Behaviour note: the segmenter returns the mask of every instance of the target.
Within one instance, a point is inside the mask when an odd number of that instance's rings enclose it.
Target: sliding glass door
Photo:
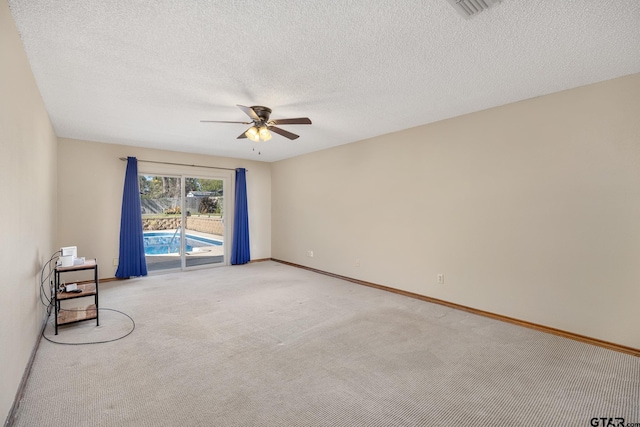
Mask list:
[[[149,272],[171,269],[182,269],[213,264],[224,264],[224,237],[225,233],[224,218],[224,179],[181,176],[172,176],[140,174],[139,178],[144,236],[145,256]]]

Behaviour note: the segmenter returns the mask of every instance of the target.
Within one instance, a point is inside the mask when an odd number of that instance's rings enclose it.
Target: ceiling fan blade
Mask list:
[[[271,123],[275,125],[279,125],[304,124],[312,124],[311,120],[310,119],[305,117],[306,118],[300,118],[280,119],[272,120],[268,123]]]
[[[256,121],[260,121],[260,118],[251,107],[249,107],[237,104],[237,108],[238,107],[253,120]]]
[[[206,123],[230,123],[247,124],[251,124],[251,122],[230,121],[225,121],[207,120],[202,120],[199,122]]]
[[[281,135],[291,140],[293,140],[298,139],[299,135],[294,134],[283,129],[273,126],[268,126],[268,129],[271,131]]]
[[[246,131],[244,132],[236,138],[239,139],[245,139],[247,138],[246,133]]]

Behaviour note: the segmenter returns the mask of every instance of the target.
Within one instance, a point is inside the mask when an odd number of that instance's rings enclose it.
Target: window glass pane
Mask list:
[[[185,238],[185,259],[187,267],[224,262],[224,209],[223,180],[187,177],[185,181],[185,213],[186,217]]]
[[[146,261],[148,270],[153,271],[176,268],[181,268],[181,236],[180,231],[182,219],[181,210],[181,177],[140,175],[139,178]]]

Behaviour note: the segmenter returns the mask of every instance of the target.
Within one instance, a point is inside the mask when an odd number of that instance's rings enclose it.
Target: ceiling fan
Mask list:
[[[267,141],[272,137],[269,131],[279,134],[291,140],[297,139],[300,136],[275,126],[278,125],[306,124],[313,124],[309,118],[294,118],[270,120],[271,109],[263,106],[255,106],[249,107],[241,105],[237,105],[241,110],[251,118],[251,122],[230,121],[201,120],[201,122],[212,123],[230,123],[251,124],[252,126],[246,131],[236,138],[239,139],[248,138],[255,142],[262,140]]]

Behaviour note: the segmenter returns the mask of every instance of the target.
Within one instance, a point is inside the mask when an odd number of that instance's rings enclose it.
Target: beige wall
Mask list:
[[[640,75],[635,75],[541,97],[274,163],[272,169],[272,257],[279,259],[625,345],[640,349],[640,119]],[[436,284],[436,274],[445,274],[445,284]],[[314,258],[307,257],[306,250],[314,250]]]
[[[0,219],[2,238],[0,248],[0,269],[2,276],[0,283],[0,420],[4,421],[9,412],[31,352],[38,338],[44,319],[45,310],[39,299],[40,269],[55,249],[56,199],[56,138],[41,98],[6,1],[0,0],[0,181],[2,185],[3,204],[0,210]]]
[[[120,218],[126,162],[120,161],[119,157],[134,156],[141,160],[147,160],[221,167],[234,169],[240,167],[247,168],[247,188],[251,250],[252,259],[270,258],[271,254],[271,183],[269,163],[175,152],[144,148],[60,138],[58,145],[58,242],[60,246],[78,246],[78,256],[98,259],[101,278],[114,278],[117,267],[113,266],[113,259],[118,258]],[[206,177],[212,174],[225,174],[232,183],[235,179],[235,171],[217,171],[212,169],[161,165],[139,162],[138,167],[140,173],[183,174]],[[230,193],[227,200],[231,201],[234,194]]]
[[[57,142],[5,0],[0,0],[0,178],[4,183],[5,205],[0,211],[3,234],[0,257],[3,278],[0,284],[0,417],[8,414],[31,351],[38,338],[45,311],[39,300],[39,270],[58,246],[76,244],[81,255],[99,259],[103,278],[116,274],[110,260],[117,258],[121,197],[125,166],[117,157],[132,155],[144,159],[249,169],[248,180],[252,259],[277,258],[554,327],[640,349],[640,261],[640,74],[472,114],[272,164],[66,139]],[[199,170],[142,165],[140,171],[190,174]],[[445,273],[445,285],[435,283],[436,273]],[[314,258],[306,257],[306,250],[314,250]]]

